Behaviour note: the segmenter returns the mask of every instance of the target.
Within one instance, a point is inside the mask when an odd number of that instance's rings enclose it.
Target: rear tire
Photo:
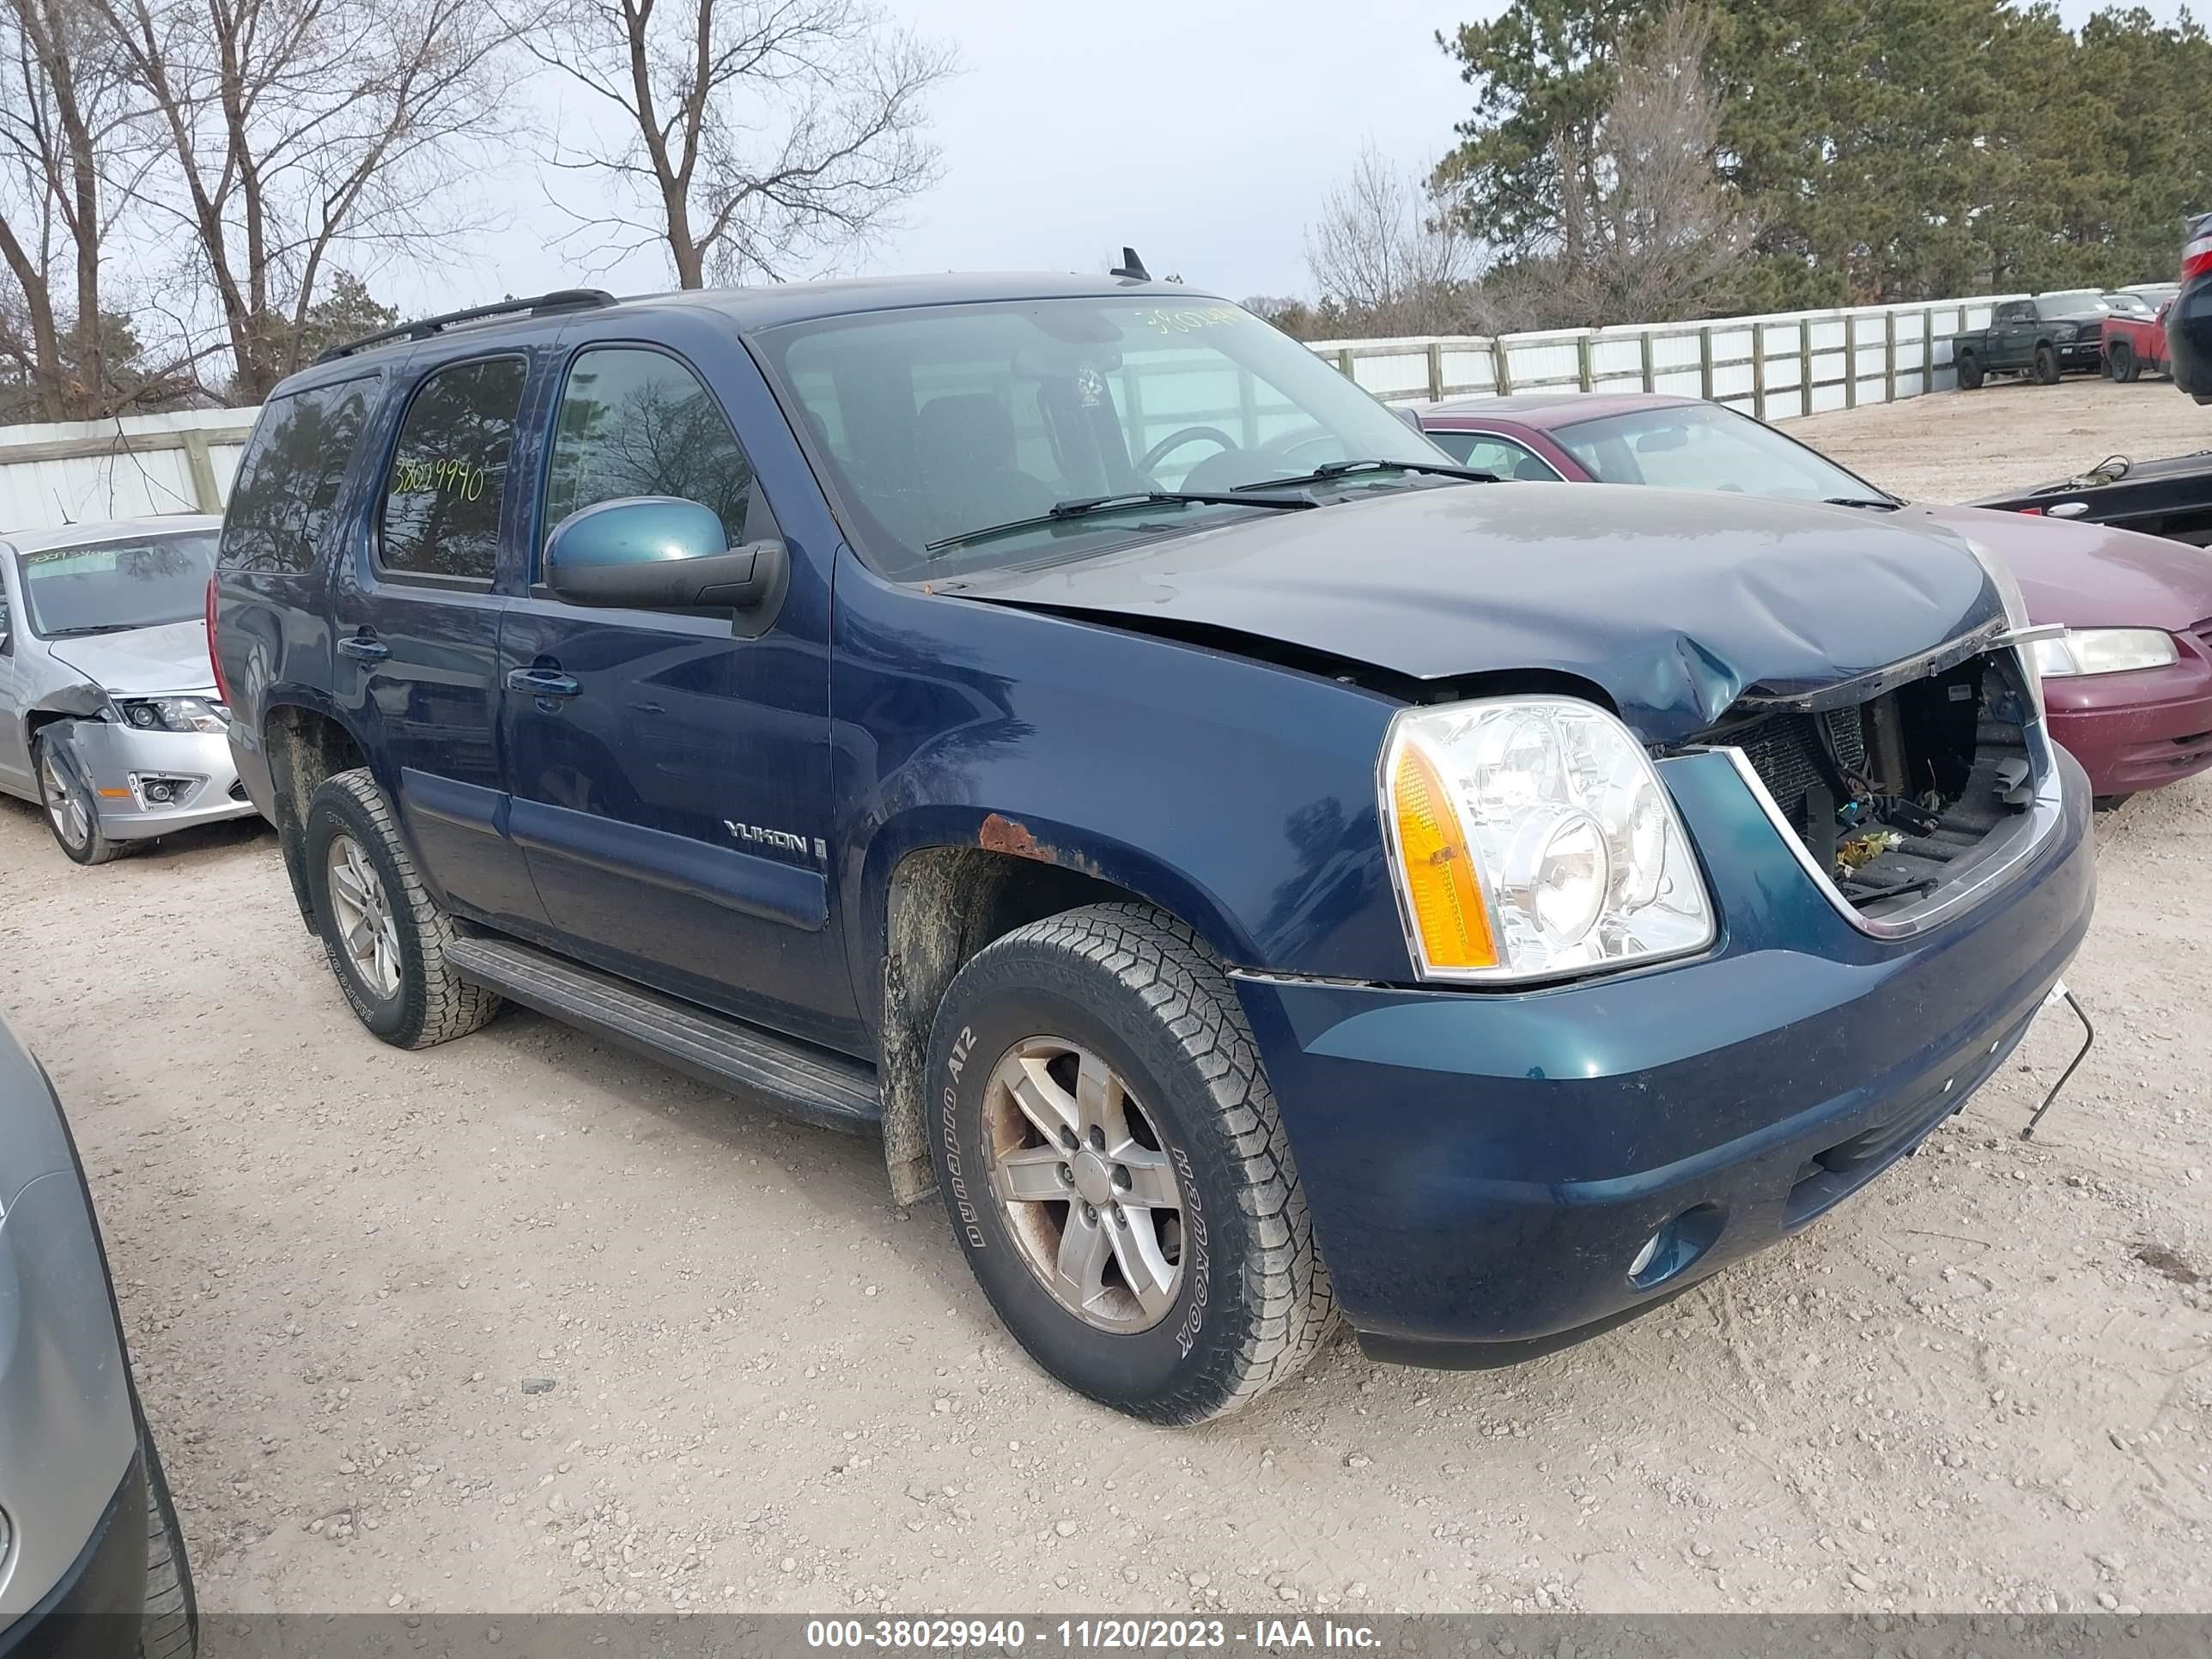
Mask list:
[[[2107,368],[2112,379],[2118,383],[2130,384],[2137,380],[2142,372],[2141,363],[2130,343],[2124,340],[2112,342],[2107,349]]]
[[[1334,1300],[1286,1140],[1239,1004],[1220,966],[1182,923],[1144,905],[1107,903],[1046,918],[993,942],[957,975],[935,1018],[931,1052],[933,1159],[955,1232],[979,1284],[1007,1328],[1037,1363],[1071,1388],[1130,1415],[1163,1425],[1191,1425],[1237,1411],[1301,1369],[1334,1328]]]
[[[445,961],[445,949],[455,936],[452,921],[425,886],[398,828],[392,807],[367,769],[355,769],[331,776],[313,796],[306,824],[307,872],[317,928],[338,982],[363,1025],[385,1042],[406,1049],[426,1048],[468,1034],[487,1023],[502,1006],[497,994],[464,981]]]
[[[183,1535],[157,1450],[150,1436],[142,1436],[148,1495],[147,1586],[139,1636],[138,1659],[192,1659],[197,1652],[197,1604]]]
[[[1960,354],[1956,365],[1958,381],[1960,388],[1968,391],[1978,389],[1984,384],[1984,370],[1972,352]]]
[[[2033,365],[2033,376],[2038,384],[2047,386],[2057,385],[2061,378],[2061,370],[2057,356],[2053,348],[2047,343],[2036,346]]]
[[[34,761],[46,823],[58,846],[74,862],[87,866],[106,864],[122,855],[129,845],[106,838],[100,829],[97,799],[74,765],[61,751],[59,733],[52,728],[40,733],[34,745]]]

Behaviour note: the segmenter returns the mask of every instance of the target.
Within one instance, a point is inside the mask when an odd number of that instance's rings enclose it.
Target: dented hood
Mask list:
[[[142,696],[208,690],[215,684],[204,621],[192,619],[111,633],[54,639],[49,645],[51,655],[83,674],[93,684],[116,695]]]
[[[1259,636],[1424,679],[1455,678],[1492,671],[1541,670],[1571,674],[1600,685],[1646,742],[1674,742],[1711,724],[1746,690],[1807,693],[1913,656],[2004,615],[2001,596],[1964,540],[1925,520],[1903,526],[1856,509],[1607,485],[1522,483],[1420,489],[1305,512],[1280,513],[1044,568],[993,572],[937,585],[966,597]]]

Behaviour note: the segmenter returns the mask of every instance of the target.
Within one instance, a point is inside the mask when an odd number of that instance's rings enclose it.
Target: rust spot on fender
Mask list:
[[[1049,844],[1040,842],[1028,826],[994,812],[987,817],[979,829],[978,843],[983,849],[1071,868],[1095,876],[1102,874],[1095,860],[1079,854],[1068,854]]]
[[[1048,862],[1055,861],[1025,825],[994,812],[985,818],[979,832],[979,845],[985,849]]]

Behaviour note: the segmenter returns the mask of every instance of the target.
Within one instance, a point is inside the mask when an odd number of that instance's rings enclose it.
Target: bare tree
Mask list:
[[[16,291],[0,304],[0,345],[30,394],[27,407],[45,420],[85,418],[108,413],[117,394],[106,357],[113,330],[103,310],[102,251],[115,212],[101,174],[131,112],[117,55],[84,0],[0,0],[0,252]]]
[[[1720,110],[1705,68],[1711,25],[1705,12],[1679,3],[1656,18],[1641,46],[1624,57],[1616,88],[1589,138],[1563,129],[1553,138],[1552,174],[1556,215],[1538,240],[1486,280],[1477,307],[1491,329],[1662,321],[1686,315],[1713,284],[1747,258],[1754,239],[1754,222],[1716,168]]]
[[[899,209],[937,179],[939,152],[927,137],[926,94],[952,70],[951,53],[888,23],[861,0],[557,0],[548,26],[525,37],[533,53],[625,117],[618,144],[549,155],[550,164],[609,179],[618,204],[606,213],[576,214],[579,231],[599,231],[603,252],[665,242],[678,283],[687,289],[757,275],[775,280],[853,248],[894,225]]]
[[[136,188],[138,198],[188,233],[235,366],[232,392],[240,402],[258,401],[295,366],[308,315],[341,252],[360,258],[442,257],[452,236],[486,211],[480,156],[505,128],[503,89],[493,70],[510,37],[482,8],[457,0],[86,0],[104,16],[144,100],[161,161]]]
[[[1443,332],[1456,325],[1474,250],[1447,214],[1437,210],[1424,188],[1392,167],[1371,145],[1364,147],[1349,178],[1332,190],[1323,200],[1322,217],[1306,234],[1306,259],[1325,310],[1340,313],[1349,326],[1389,333]]]

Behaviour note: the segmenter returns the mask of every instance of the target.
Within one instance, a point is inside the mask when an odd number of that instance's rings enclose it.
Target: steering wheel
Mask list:
[[[1201,440],[1212,441],[1223,451],[1232,451],[1241,447],[1235,441],[1218,428],[1209,426],[1199,425],[1181,428],[1152,447],[1136,464],[1135,470],[1139,475],[1149,476],[1158,462],[1184,444]]]
[[[1340,441],[1325,428],[1315,423],[1279,434],[1265,441],[1260,447],[1267,453],[1291,465],[1301,452],[1322,447],[1335,447],[1340,450]],[[1316,462],[1339,459],[1338,454],[1318,455]]]

